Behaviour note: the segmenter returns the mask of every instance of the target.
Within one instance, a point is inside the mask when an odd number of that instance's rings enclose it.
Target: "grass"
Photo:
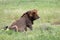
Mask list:
[[[35,21],[34,20],[33,30],[31,31],[30,32],[29,28],[27,32],[15,32],[10,30],[6,31],[4,30],[0,30],[0,40],[60,40],[60,4],[60,0],[0,0],[0,29],[1,29],[7,25],[9,25],[7,26],[11,25],[11,23],[17,19],[25,12],[32,9],[37,9],[38,10],[38,14],[40,17],[41,18]],[[58,23],[59,25],[57,25]],[[53,24],[55,25],[52,25]],[[48,29],[48,30],[47,31],[47,29]]]
[[[33,31],[32,31],[22,32],[24,33],[19,32],[15,32],[10,30],[8,31],[0,31],[0,40],[60,40],[60,34],[58,28],[54,27],[50,25],[48,26],[52,27],[52,29],[48,29],[51,31],[45,30],[43,30],[37,27],[35,30],[35,27]]]

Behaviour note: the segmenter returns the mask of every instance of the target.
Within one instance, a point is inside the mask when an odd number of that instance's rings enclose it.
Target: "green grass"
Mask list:
[[[0,40],[60,40],[60,7],[60,0],[0,0]],[[33,30],[31,31],[30,32],[29,28],[27,32],[15,32],[10,30],[6,31],[2,30],[1,29],[7,25],[9,25],[7,26],[11,25],[12,22],[19,18],[20,18],[21,15],[25,12],[29,10],[31,10],[32,9],[37,9],[38,10],[38,14],[40,17],[41,18],[35,21],[34,20]],[[49,30],[46,29],[47,27],[48,29]],[[55,24],[55,25],[51,25],[54,24]],[[59,25],[57,25],[56,24],[59,24]],[[44,27],[45,27],[45,28],[44,29]]]

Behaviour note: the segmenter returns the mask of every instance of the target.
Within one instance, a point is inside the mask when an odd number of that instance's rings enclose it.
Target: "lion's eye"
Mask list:
[[[35,14],[35,12],[32,13]]]

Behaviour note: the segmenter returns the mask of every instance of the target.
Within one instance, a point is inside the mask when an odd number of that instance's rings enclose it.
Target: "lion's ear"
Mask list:
[[[37,14],[37,10],[35,9],[32,10],[33,14]]]
[[[32,13],[34,12],[30,11],[29,12],[29,16],[32,17],[33,16]]]
[[[32,12],[30,11],[29,10],[26,14],[31,17],[32,16]]]

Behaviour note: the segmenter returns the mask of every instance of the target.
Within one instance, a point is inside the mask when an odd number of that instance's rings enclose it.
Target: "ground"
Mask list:
[[[0,40],[60,40],[60,0],[0,0]],[[5,30],[1,30],[2,28],[8,25],[8,26],[11,25],[12,22],[21,17],[21,15],[25,12],[29,10],[31,10],[32,9],[37,9],[38,10],[38,14],[40,17],[41,18],[35,21],[34,20],[33,30],[31,31],[30,32],[29,28],[27,32],[16,32],[9,30],[3,31]]]

